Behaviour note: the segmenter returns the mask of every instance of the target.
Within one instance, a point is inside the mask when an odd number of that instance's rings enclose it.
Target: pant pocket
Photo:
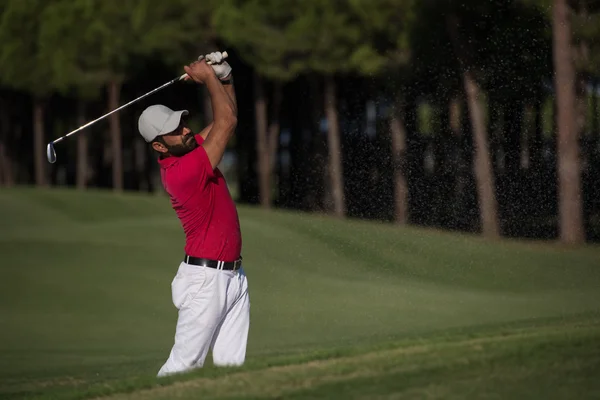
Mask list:
[[[196,267],[194,270],[190,271],[180,268],[173,280],[171,285],[172,297],[172,302],[177,309],[184,307],[193,299],[202,288],[206,281],[206,273],[203,267]]]

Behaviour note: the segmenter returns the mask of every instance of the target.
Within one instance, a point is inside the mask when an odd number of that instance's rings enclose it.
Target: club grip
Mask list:
[[[225,51],[224,51],[220,54],[222,54],[223,58],[224,59],[228,57],[228,53]],[[185,78],[187,75],[187,73],[185,73],[181,75],[177,80],[181,80]],[[209,62],[207,62],[208,65],[212,64]]]

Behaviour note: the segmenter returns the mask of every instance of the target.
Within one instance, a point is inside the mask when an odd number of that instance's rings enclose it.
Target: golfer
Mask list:
[[[174,111],[163,105],[154,105],[145,109],[139,118],[138,127],[142,136],[158,154],[163,186],[169,195],[171,204],[181,222],[185,235],[185,255],[171,284],[172,300],[178,312],[174,342],[168,358],[158,373],[159,377],[201,368],[210,349],[215,366],[238,366],[244,364],[249,326],[249,314],[250,306],[247,280],[241,263],[241,234],[237,211],[223,175],[217,167],[235,130],[237,122],[237,107],[230,65],[224,61],[221,52],[214,52],[184,68],[189,80],[205,85],[210,95],[213,113],[213,122],[196,135],[186,124],[187,110]]]

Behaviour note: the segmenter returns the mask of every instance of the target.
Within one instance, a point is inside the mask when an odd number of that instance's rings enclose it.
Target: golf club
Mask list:
[[[87,123],[71,132],[47,144],[47,158],[50,163],[55,163],[57,158],[55,149],[54,145],[59,142],[91,125],[116,112],[148,96],[164,88],[185,78],[187,75],[185,72],[183,75],[168,82],[123,105],[108,113],[92,121]],[[222,52],[223,59],[227,58],[228,56],[227,52]],[[211,64],[210,61],[206,63]]]

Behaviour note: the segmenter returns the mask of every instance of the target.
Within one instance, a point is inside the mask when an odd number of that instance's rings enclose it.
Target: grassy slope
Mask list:
[[[251,286],[252,316],[247,371],[252,371],[280,359],[283,364],[312,358],[311,351],[324,350],[347,354],[347,349],[406,338],[421,338],[457,332],[468,333],[521,321],[535,328],[544,325],[544,319],[596,314],[600,309],[600,251],[598,247],[567,249],[556,245],[512,242],[490,243],[478,238],[356,221],[337,221],[322,217],[279,212],[271,213],[242,206],[240,213],[243,227],[245,266]],[[29,190],[0,191],[0,382],[0,396],[26,397],[45,393],[81,395],[154,384],[153,376],[167,355],[171,344],[176,314],[170,302],[170,282],[182,255],[183,234],[165,197]],[[598,362],[597,346],[594,354],[591,362]],[[388,388],[388,382],[376,386]]]
[[[597,381],[597,373],[600,363],[599,329],[595,320],[595,326],[576,324],[552,324],[542,327],[522,329],[484,336],[437,339],[399,343],[384,349],[282,366],[248,369],[226,375],[200,376],[164,387],[154,387],[135,392],[135,399],[209,399],[240,398],[333,399],[413,398],[440,399],[489,398],[540,398],[549,399],[594,398],[600,394],[600,386]],[[102,400],[119,400],[132,397],[130,392],[106,396]]]

